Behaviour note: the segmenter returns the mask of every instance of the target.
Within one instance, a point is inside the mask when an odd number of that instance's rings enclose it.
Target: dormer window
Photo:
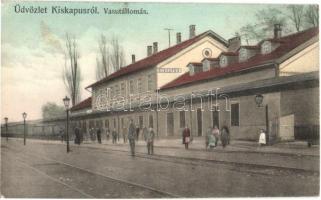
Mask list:
[[[267,41],[266,41],[262,44],[261,49],[261,53],[263,54],[267,54],[271,53],[272,49],[271,46],[271,42]]]
[[[202,63],[190,63],[186,66],[189,68],[189,72],[190,76],[192,76],[197,73],[202,71]]]
[[[220,61],[220,66],[223,67],[227,66],[227,57],[225,56],[221,56]]]

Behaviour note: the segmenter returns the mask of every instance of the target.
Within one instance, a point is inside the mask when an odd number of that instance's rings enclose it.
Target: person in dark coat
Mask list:
[[[133,156],[135,156],[135,147],[136,131],[134,123],[133,125],[133,121],[131,118],[130,123],[128,130],[128,138],[130,146],[131,154]]]
[[[229,141],[228,136],[229,138],[228,134],[228,130],[226,126],[225,125],[222,129],[221,134],[221,142],[224,149],[225,147],[228,143],[228,139]]]
[[[64,141],[64,134],[65,136],[63,128],[61,126],[60,129],[59,134],[60,136],[62,144]]]
[[[121,133],[117,132],[116,131],[117,135],[116,138],[117,136],[117,141],[121,140],[120,139],[120,134]]]
[[[185,125],[185,127],[182,134],[183,140],[184,145],[185,143],[185,149],[188,149],[188,146],[190,142],[190,138],[191,134],[190,135],[190,130],[187,125],[186,127]]]
[[[75,127],[75,131],[74,129],[75,133],[75,142],[74,140],[75,144],[81,145],[80,144],[80,131],[78,127]]]
[[[82,128],[80,129],[78,130],[80,130],[79,135],[79,142],[80,144],[83,143],[84,138],[83,134],[84,136],[83,132],[84,132]]]
[[[139,139],[139,135],[140,129],[137,125],[136,128],[136,132],[137,142]]]
[[[149,131],[145,125],[142,130],[142,137],[144,137],[144,141],[148,140],[147,139],[147,136]]]
[[[98,143],[102,144],[100,143],[102,143],[101,140],[101,129],[99,128],[97,128],[97,132],[95,133],[97,133],[97,137]]]
[[[226,144],[230,144],[230,134],[229,130],[227,126],[223,126],[222,131],[225,130],[226,132],[227,137],[226,135],[227,138],[227,140]]]
[[[112,142],[113,144],[117,143],[117,133],[115,127],[112,132]]]

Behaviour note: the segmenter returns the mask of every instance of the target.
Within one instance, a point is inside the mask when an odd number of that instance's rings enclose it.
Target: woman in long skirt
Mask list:
[[[262,128],[260,131],[259,141],[259,145],[262,146],[262,145],[266,145],[266,135],[264,130]]]
[[[217,142],[216,139],[215,135],[214,135],[212,131],[212,134],[209,135],[208,142],[208,148],[211,149],[215,147]]]

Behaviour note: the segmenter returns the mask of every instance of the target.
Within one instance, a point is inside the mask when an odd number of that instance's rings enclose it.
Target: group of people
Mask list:
[[[213,149],[213,148],[218,146],[218,142],[221,141],[221,144],[224,149],[229,143],[230,141],[230,134],[229,130],[227,126],[222,126],[224,127],[220,130],[215,124],[214,128],[210,127],[207,129],[205,141],[206,149]]]
[[[131,118],[127,133],[126,129],[122,129],[124,143],[127,143],[127,139],[129,142],[130,150],[132,156],[135,156],[135,141],[138,141],[139,137],[139,133],[141,132],[146,143],[147,151],[150,155],[154,154],[154,143],[155,133],[152,127],[146,128],[148,127],[144,126],[141,131],[140,128],[134,124]],[[230,142],[230,134],[229,130],[227,126],[223,126],[221,130],[216,126],[207,128],[205,140],[205,146],[206,150],[216,148],[219,144],[219,140],[224,149]],[[186,125],[182,132],[182,142],[185,146],[185,150],[189,148],[189,143],[193,142],[193,138],[190,129]],[[98,128],[89,128],[89,136],[92,141],[95,141],[97,137],[98,143],[102,144],[102,129]],[[115,128],[110,132],[109,128],[103,130],[106,134],[106,139],[109,140],[111,134],[112,139],[112,143],[115,144],[119,141],[119,135]],[[79,128],[75,127],[74,133],[75,137],[75,144],[79,145],[83,142],[84,138]],[[265,131],[261,128],[259,138],[259,142],[260,146],[267,144]],[[61,139],[63,142],[63,130],[61,130]]]
[[[132,157],[133,156],[135,156],[135,141],[138,141],[139,137],[139,133],[142,132],[147,147],[147,151],[150,155],[154,154],[154,143],[155,133],[152,127],[148,128],[145,126],[141,131],[139,127],[134,125],[133,121],[131,118],[127,134],[125,129],[122,130],[123,134],[122,133],[124,143],[127,143],[127,139],[129,142]],[[119,141],[119,134],[116,130],[116,128],[115,128],[110,132],[109,128],[105,129],[97,128],[90,128],[89,131],[89,136],[91,141],[97,141],[100,145],[102,142],[102,132],[105,132],[107,141],[109,140],[111,134],[112,139],[112,143],[115,144]],[[83,135],[77,125],[74,129],[74,143],[80,145],[83,141],[84,140]],[[63,140],[63,135],[62,137],[62,142]]]
[[[225,125],[220,131],[217,126],[214,126],[214,128],[210,127],[208,129],[206,133],[205,141],[205,145],[206,149],[212,149],[217,146],[218,146],[218,142],[221,141],[221,143],[224,149],[225,148],[227,144],[228,146],[230,140],[230,136],[229,129]],[[187,125],[185,127],[182,132],[182,142],[185,146],[185,150],[189,148],[189,143],[192,142],[193,138],[191,134],[191,132]]]
[[[102,134],[106,133],[106,139],[108,142],[111,136],[112,139],[112,143],[115,144],[120,141],[120,135],[117,131],[116,128],[113,128],[111,132],[109,128],[101,128],[97,127],[99,128],[90,128],[89,131],[89,135],[92,142],[96,141],[96,137],[99,144],[100,143],[101,143]],[[123,143],[127,143],[128,139],[128,134],[126,128],[122,128],[122,131]],[[138,141],[139,139],[139,135],[141,131],[141,130],[137,125],[135,126],[134,124],[135,136],[135,140]],[[142,130],[143,134],[146,132],[147,128],[145,126]],[[76,130],[77,126],[75,129],[75,136],[76,134]]]
[[[140,131],[138,127],[134,125],[133,121],[131,118],[130,123],[128,130],[128,137],[131,153],[132,156],[135,156],[135,141],[138,141]],[[147,145],[147,151],[149,155],[155,154],[154,153],[154,143],[155,133],[152,127],[151,126],[148,130],[146,126],[145,126],[142,131],[143,136],[145,141]]]

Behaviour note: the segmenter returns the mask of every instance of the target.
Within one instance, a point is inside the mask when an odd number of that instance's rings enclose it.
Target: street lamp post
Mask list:
[[[23,112],[22,114],[24,121],[24,145],[26,145],[26,121],[27,113]]]
[[[66,96],[63,100],[66,110],[66,135],[67,149],[67,153],[71,152],[70,151],[69,144],[69,108],[70,98],[69,98]]]
[[[5,121],[5,125],[6,135],[6,139],[8,142],[8,117],[5,117],[4,119]]]
[[[269,122],[268,111],[269,107],[268,109],[268,104],[266,104],[265,107],[265,113],[266,129],[266,141],[267,145],[270,143],[269,138]],[[258,107],[263,107],[263,100],[264,98],[262,94],[257,94],[255,97],[255,101]]]

